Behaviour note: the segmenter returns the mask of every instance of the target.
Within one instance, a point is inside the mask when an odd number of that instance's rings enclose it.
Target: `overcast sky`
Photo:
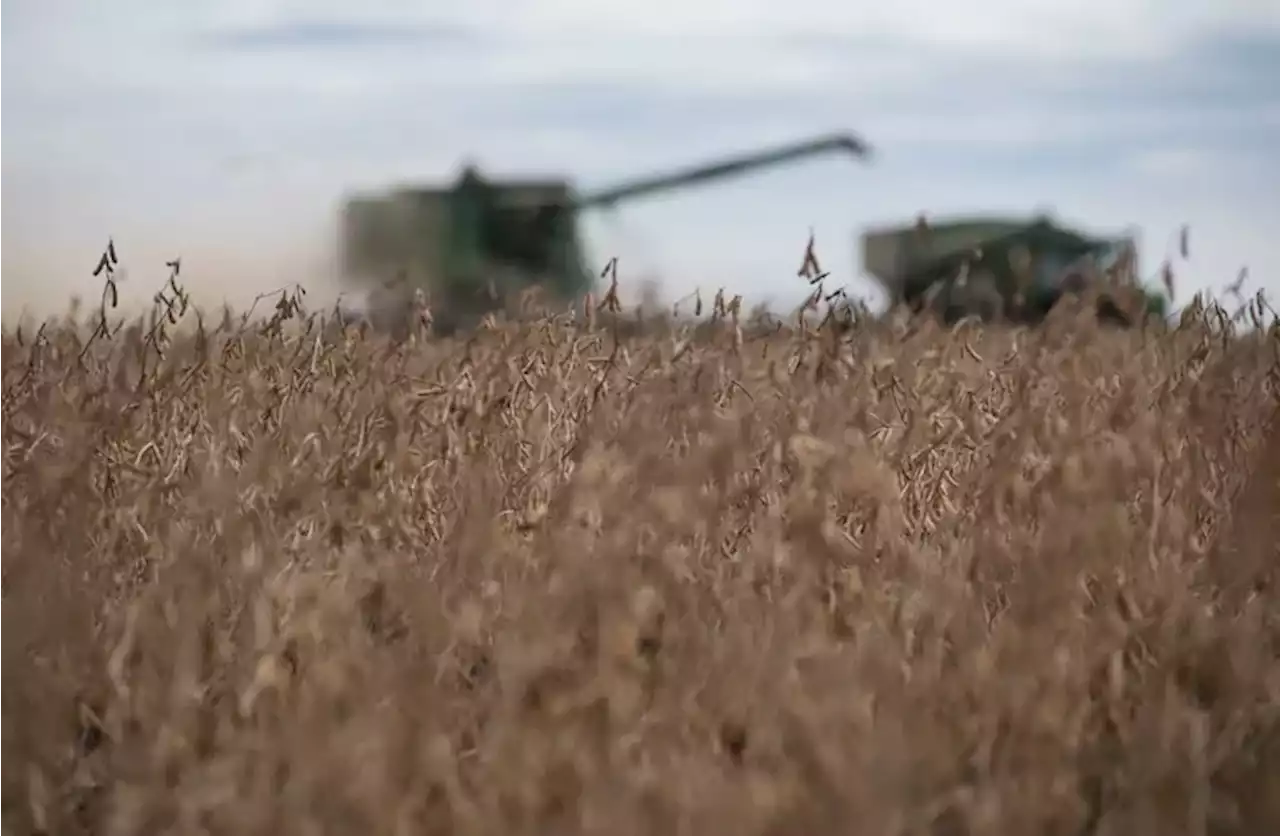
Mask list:
[[[1180,303],[1198,289],[1220,289],[1247,263],[1256,285],[1280,292],[1280,0],[909,0],[872,4],[833,0],[468,0],[447,12],[445,2],[214,0],[3,0],[3,303],[6,319],[22,307],[43,309],[97,289],[89,274],[107,237],[114,234],[136,295],[147,295],[163,280],[163,261],[179,254],[201,300],[252,298],[253,292],[296,280],[320,289],[332,279],[326,256],[339,199],[346,189],[451,179],[468,157],[495,174],[564,174],[586,189],[641,173],[835,130],[857,131],[879,152],[868,166],[834,156],[620,207],[585,224],[594,261],[619,256],[624,282],[659,276],[668,297],[725,284],[751,298],[791,302],[804,294],[795,272],[810,227],[834,275],[861,291],[855,235],[864,225],[966,210],[1029,213],[1044,209],[1102,232],[1139,224],[1147,269],[1155,270],[1184,222],[1192,227],[1192,262],[1180,269]]]

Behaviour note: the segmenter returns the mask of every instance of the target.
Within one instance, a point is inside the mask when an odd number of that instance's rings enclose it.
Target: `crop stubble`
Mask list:
[[[1140,834],[1280,832],[1280,609],[1275,582],[1280,444],[1275,417],[1280,332],[1228,339],[1205,316],[1167,334],[1109,333],[1060,315],[1039,331],[863,323],[848,331],[745,336],[728,321],[690,338],[658,327],[619,340],[607,324],[501,324],[465,341],[226,329],[149,347],[143,328],[98,341],[88,352],[68,326],[4,347],[4,816],[6,833],[769,834]]]

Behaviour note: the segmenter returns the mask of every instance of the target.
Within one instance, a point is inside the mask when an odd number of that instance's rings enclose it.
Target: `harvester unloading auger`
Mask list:
[[[735,176],[829,152],[844,153],[859,159],[869,155],[867,144],[851,134],[828,136],[638,179],[592,193],[576,194],[567,180],[523,181],[488,181],[471,167],[449,189],[401,188],[382,195],[352,197],[345,205],[342,223],[343,275],[349,286],[375,291],[369,313],[376,323],[396,330],[408,321],[409,298],[417,289],[428,292],[438,327],[471,323],[523,288],[541,286],[552,299],[571,301],[593,289],[596,275],[585,267],[578,227],[578,213],[672,190]],[[391,276],[401,280],[388,285]]]
[[[918,312],[936,313],[949,323],[967,317],[1028,323],[1039,323],[1064,296],[1092,292],[1099,321],[1126,327],[1166,316],[1169,300],[1159,289],[1144,286],[1138,281],[1137,245],[1132,236],[1095,237],[1058,225],[1047,217],[1023,218],[969,216],[936,222],[923,221],[869,231],[862,236],[864,271],[879,282],[894,305],[905,305]]]

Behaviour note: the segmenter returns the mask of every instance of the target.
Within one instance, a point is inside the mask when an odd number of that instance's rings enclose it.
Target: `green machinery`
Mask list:
[[[578,212],[615,206],[625,201],[740,174],[828,152],[842,152],[861,159],[869,154],[868,146],[854,136],[841,133],[641,178],[596,192],[577,194],[566,180],[490,181],[469,166],[451,188],[401,188],[379,195],[353,197],[345,204],[342,222],[342,269],[348,285],[386,288],[388,278],[399,277],[398,287],[373,304],[374,318],[392,325],[409,309],[403,290],[429,292],[438,324],[443,313],[452,324],[461,324],[497,307],[514,292],[536,285],[546,289],[553,298],[572,301],[594,288],[596,276],[586,268],[578,230]]]
[[[1127,326],[1149,317],[1164,319],[1170,301],[1158,290],[1141,286],[1137,280],[1136,244],[1132,237],[1095,237],[1059,225],[1047,217],[1021,218],[972,216],[935,222],[918,222],[867,231],[862,238],[864,271],[876,279],[888,293],[891,303],[907,305],[915,311],[932,310],[951,323],[965,316],[1038,323],[1064,295],[1097,289],[1097,314],[1101,321]]]

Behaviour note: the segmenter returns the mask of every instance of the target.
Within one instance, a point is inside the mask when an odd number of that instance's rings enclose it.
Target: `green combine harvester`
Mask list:
[[[936,222],[919,221],[866,232],[862,238],[863,270],[878,281],[894,305],[904,305],[917,312],[930,312],[951,324],[967,316],[1029,324],[1041,322],[1065,295],[1093,292],[1099,321],[1126,327],[1166,317],[1170,300],[1163,292],[1138,282],[1136,241],[1130,236],[1096,237],[1058,225],[1046,217],[1021,218],[968,216]]]
[[[552,300],[576,301],[596,286],[596,276],[585,264],[578,227],[580,212],[613,207],[626,201],[739,175],[833,151],[861,159],[870,151],[859,138],[843,133],[646,177],[595,192],[578,195],[566,180],[488,181],[473,166],[466,169],[455,184],[447,188],[400,188],[385,194],[349,198],[342,217],[342,270],[347,287],[371,293],[368,315],[375,326],[397,331],[408,324],[413,294],[425,290],[438,328],[466,327],[526,288],[542,287]]]

